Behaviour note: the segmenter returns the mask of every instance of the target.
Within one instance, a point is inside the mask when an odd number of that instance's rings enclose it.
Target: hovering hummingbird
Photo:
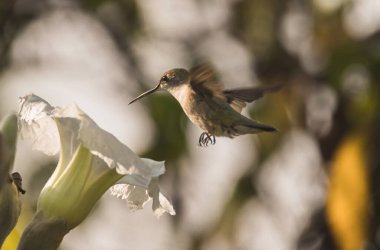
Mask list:
[[[176,98],[191,121],[205,131],[199,136],[199,146],[208,146],[209,143],[216,144],[215,136],[223,136],[232,138],[239,135],[248,134],[253,134],[261,132],[271,132],[277,130],[269,125],[262,124],[248,118],[240,114],[241,110],[249,103],[263,96],[265,92],[276,91],[281,85],[275,85],[267,87],[255,87],[223,90],[221,84],[217,81],[215,72],[209,65],[204,64],[193,68],[189,71],[179,68],[172,69],[166,72],[161,78],[157,86],[133,99],[130,104],[160,89],[166,90]]]

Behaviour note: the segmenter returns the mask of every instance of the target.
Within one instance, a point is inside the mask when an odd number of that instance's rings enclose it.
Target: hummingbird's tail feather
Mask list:
[[[268,125],[256,122],[251,120],[250,122],[246,124],[237,125],[233,128],[238,132],[236,133],[241,135],[245,134],[254,134],[262,132],[274,132],[278,131],[277,129]]]

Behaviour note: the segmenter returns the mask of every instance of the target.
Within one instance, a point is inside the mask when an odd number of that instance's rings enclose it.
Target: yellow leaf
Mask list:
[[[332,163],[330,177],[330,183],[327,200],[327,216],[334,236],[341,250],[358,250],[362,248],[367,238],[369,197],[368,176],[367,168],[365,162],[363,143],[362,137],[354,136],[346,139],[338,149]]]

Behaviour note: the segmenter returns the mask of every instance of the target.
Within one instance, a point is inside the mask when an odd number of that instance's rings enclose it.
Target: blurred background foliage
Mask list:
[[[54,105],[65,105],[75,102],[101,126],[112,133],[142,156],[166,161],[167,171],[160,181],[164,191],[173,201],[178,215],[157,220],[148,211],[130,212],[122,201],[104,196],[87,220],[65,237],[60,249],[216,249],[220,250],[245,249],[271,250],[312,249],[380,249],[380,194],[379,190],[380,166],[380,2],[376,0],[286,0],[143,0],[1,0],[0,8],[0,116],[17,109],[17,97],[33,91]],[[164,71],[176,67],[190,68],[199,62],[213,63],[225,88],[282,83],[284,88],[248,106],[244,114],[280,129],[278,133],[242,136],[233,140],[218,138],[215,146],[200,149],[196,144],[201,131],[189,122],[176,100],[167,94],[156,94],[130,106],[126,104],[136,95],[155,85]],[[23,211],[19,222],[3,249],[13,249],[33,213],[37,196],[56,163],[56,158],[47,158],[30,150],[30,144],[19,143],[15,169],[23,175],[27,193],[23,198]]]

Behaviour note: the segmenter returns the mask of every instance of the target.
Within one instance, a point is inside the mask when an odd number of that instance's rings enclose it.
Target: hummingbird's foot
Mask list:
[[[200,135],[199,139],[199,143],[197,144],[201,147],[207,147],[210,142],[212,146],[213,145],[214,145],[216,141],[215,136],[210,134],[206,132],[204,132]]]

